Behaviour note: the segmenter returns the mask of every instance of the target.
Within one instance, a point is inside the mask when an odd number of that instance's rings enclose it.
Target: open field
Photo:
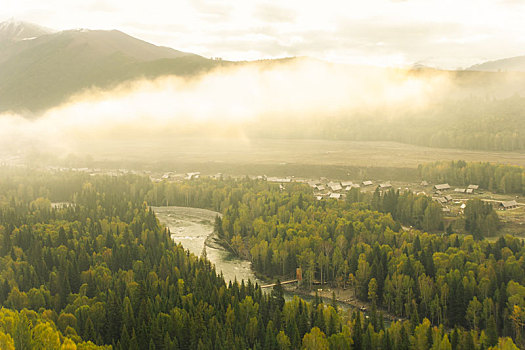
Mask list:
[[[525,153],[507,152],[489,152],[421,147],[391,142],[366,142],[344,141],[280,139],[233,139],[171,138],[163,137],[158,139],[114,140],[99,140],[95,142],[81,141],[74,147],[77,158],[81,160],[87,156],[100,166],[119,166],[133,168],[145,168],[153,170],[185,172],[192,171],[199,171],[205,174],[221,173],[235,175],[265,175],[308,177],[316,177],[323,176],[342,179],[361,179],[368,178],[390,180],[417,180],[417,164],[441,160],[487,161],[525,166]]]
[[[126,142],[120,141],[104,141],[97,145],[91,144],[82,146],[85,152],[107,159],[123,158],[138,161],[155,161],[200,162],[269,164],[290,163],[299,164],[350,165],[364,167],[389,167],[414,168],[420,163],[443,160],[490,161],[525,166],[525,153],[505,152],[489,152],[452,149],[430,148],[391,142],[371,142],[288,139],[284,140],[264,139],[211,139],[189,138],[162,138],[150,142],[135,140]]]
[[[525,206],[520,206],[517,208],[504,211],[498,211],[498,215],[503,225],[500,234],[504,235],[507,234],[520,237],[525,238]]]

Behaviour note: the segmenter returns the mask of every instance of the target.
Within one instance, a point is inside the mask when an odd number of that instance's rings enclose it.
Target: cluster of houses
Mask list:
[[[448,195],[442,195],[442,192],[446,191],[451,189],[450,185],[447,183],[444,184],[437,184],[433,186],[434,194],[435,195],[431,198],[435,201],[441,204],[443,212],[447,212],[447,213],[451,211],[447,204],[453,200],[452,196]],[[424,181],[420,184],[424,186],[430,185],[429,184],[429,183],[425,181]]]
[[[474,191],[479,189],[479,185],[471,185],[473,184],[467,186],[469,187],[466,188],[455,188],[454,191],[458,193],[474,194]]]
[[[359,184],[355,184],[351,181],[337,182],[333,182],[333,181],[326,183],[325,179],[317,181],[309,181],[308,185],[313,189],[317,199],[320,200],[324,198],[335,199],[343,199],[345,192],[349,191],[352,188],[358,188],[361,186]]]
[[[433,186],[434,192],[433,200],[437,201],[439,203],[443,206],[442,210],[445,212],[451,212],[450,208],[447,205],[452,202],[455,204],[461,204],[460,209],[461,213],[465,208],[466,204],[458,200],[454,201],[450,194],[444,196],[443,192],[451,190],[450,184],[444,183],[446,184],[438,184]],[[502,201],[497,204],[497,209],[502,210],[507,210],[517,208],[519,205],[515,199],[510,201]],[[453,192],[460,194],[473,194],[479,189],[479,185],[470,184],[465,188],[455,188]],[[420,185],[428,185],[428,182],[424,181]]]
[[[454,202],[454,204],[460,204],[460,210],[461,212],[465,209],[466,205],[460,201],[454,201],[453,197],[449,194],[444,195],[443,192],[451,190],[451,186],[447,183],[442,184],[437,184],[433,186],[434,194],[435,195],[431,198],[442,205],[442,211],[450,214],[451,210],[448,206],[449,203]],[[474,194],[474,191],[479,189],[479,185],[475,185],[471,184],[466,188],[455,188],[453,192],[459,193]],[[429,185],[428,182],[424,181],[420,184],[424,186]]]
[[[475,191],[479,189],[479,185],[470,184],[467,188],[456,188],[455,187],[454,192],[459,193],[474,194]],[[443,191],[451,190],[451,186],[447,183],[443,183],[445,184],[437,184],[433,186],[436,195],[440,195]],[[420,184],[424,185],[424,184],[428,185],[428,182],[424,181]]]
[[[151,172],[149,172],[149,174],[151,181],[158,183],[164,181],[174,181],[191,180],[195,180],[200,178],[202,173],[198,172],[181,173],[171,172],[166,172],[159,176],[159,174],[151,174]]]
[[[292,180],[291,178],[287,178],[271,177],[266,177],[266,181],[276,183],[288,183],[292,182]]]
[[[374,185],[373,181],[369,180],[362,181],[361,183],[355,183],[352,181],[345,181],[337,182],[331,181],[329,182],[325,179],[318,180],[308,181],[308,185],[313,189],[315,195],[318,200],[322,200],[323,198],[334,199],[341,199],[345,197],[347,192],[354,188],[362,188],[372,186]],[[387,189],[393,186],[389,183],[383,183],[378,185],[382,189]]]

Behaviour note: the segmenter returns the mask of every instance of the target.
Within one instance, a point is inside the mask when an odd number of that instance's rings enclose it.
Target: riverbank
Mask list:
[[[323,288],[319,288],[316,290],[308,290],[287,286],[283,289],[298,296],[303,297],[315,298],[316,293],[322,299],[325,304],[329,304],[332,302],[333,294],[331,293],[335,292],[335,297],[339,307],[340,306],[345,305],[344,309],[360,310],[366,313],[372,309],[371,303],[361,301],[356,298],[352,289],[348,288],[345,289],[341,288],[331,288],[327,286]],[[388,312],[388,310],[381,308],[377,308],[377,312],[381,312],[385,321],[389,322],[401,320],[405,320],[405,318],[401,318]]]
[[[371,303],[358,300],[355,296],[354,291],[350,288],[339,288],[341,287],[332,288],[326,285],[324,287],[311,290],[300,288],[296,286],[287,285],[283,285],[283,288],[286,293],[292,296],[296,295],[308,301],[313,301],[316,295],[316,294],[321,298],[323,303],[328,304],[332,304],[333,294],[334,292],[337,306],[345,310],[358,310],[367,313],[372,309]],[[401,320],[405,320],[405,318],[401,318],[389,312],[383,308],[377,308],[377,312],[382,312],[385,321],[389,322]]]

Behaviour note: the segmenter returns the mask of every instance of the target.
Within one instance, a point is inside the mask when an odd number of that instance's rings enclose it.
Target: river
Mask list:
[[[216,212],[204,209],[183,207],[167,206],[169,207],[153,207],[159,221],[170,230],[172,239],[177,243],[181,243],[183,247],[195,255],[199,256],[202,254],[206,239],[209,235],[213,233],[215,217],[220,214]],[[240,283],[242,279],[246,281],[249,279],[260,284],[262,282],[257,279],[252,271],[250,262],[239,258],[220,246],[210,245],[206,245],[206,253],[207,257],[215,266],[218,273],[222,272],[227,283],[236,279]]]
[[[220,246],[213,244],[206,244],[206,238],[213,233],[215,217],[220,214],[216,212],[204,209],[184,207],[169,206],[165,207],[152,207],[161,224],[165,225],[170,230],[172,239],[197,256],[201,255],[205,246],[207,258],[214,264],[218,273],[222,272],[226,282],[237,280],[240,284],[241,280],[247,281],[249,279],[254,283],[264,284],[261,280],[257,279],[251,268],[251,262],[239,258]],[[285,299],[290,300],[294,297],[295,293],[289,291],[285,291]],[[297,294],[306,301],[310,302],[314,299],[309,295],[301,294]],[[352,308],[349,304],[338,302],[338,306],[346,310]],[[325,299],[324,302],[331,302]]]

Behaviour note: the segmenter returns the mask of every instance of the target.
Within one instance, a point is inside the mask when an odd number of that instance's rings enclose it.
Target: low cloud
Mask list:
[[[35,120],[29,120],[20,115],[5,114],[0,117],[0,146],[5,152],[12,153],[27,148],[57,152],[75,152],[79,143],[95,143],[99,140],[120,139],[154,142],[156,137],[188,135],[194,136],[243,138],[246,124],[292,120],[296,121],[345,115],[351,116],[354,112],[387,109],[401,113],[423,109],[449,90],[450,82],[446,74],[409,74],[405,71],[335,65],[304,59],[293,59],[280,63],[265,62],[242,65],[227,69],[218,69],[208,74],[190,79],[174,77],[164,77],[152,81],[142,80],[124,84],[112,90],[89,90],[72,98],[69,102],[48,111]],[[393,112],[389,117],[397,116]]]

